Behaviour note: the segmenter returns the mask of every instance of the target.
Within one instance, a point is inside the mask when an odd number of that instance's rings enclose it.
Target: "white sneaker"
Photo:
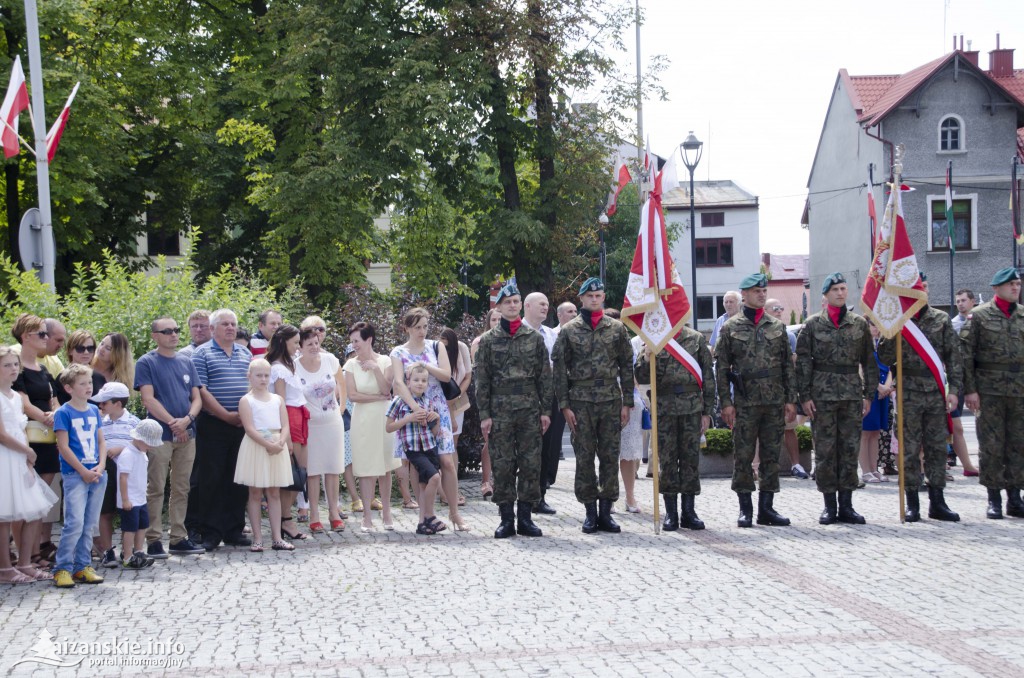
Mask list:
[[[802,465],[798,463],[792,466],[791,470],[792,476],[797,478],[804,479],[808,479],[809,475],[802,466]]]

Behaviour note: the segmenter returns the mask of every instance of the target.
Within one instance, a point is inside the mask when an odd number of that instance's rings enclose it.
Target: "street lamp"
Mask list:
[[[702,156],[703,142],[699,141],[691,130],[687,137],[680,146],[684,164],[689,171],[690,183],[689,187],[690,199],[690,221],[692,278],[691,295],[693,307],[693,323],[694,329],[698,329],[697,297],[697,280],[695,222],[694,172]]]
[[[604,232],[608,225],[609,219],[606,213],[602,213],[598,218],[599,226],[599,241],[600,245],[599,256],[599,261],[600,277],[602,282],[606,284],[605,275],[606,277],[606,248]]]

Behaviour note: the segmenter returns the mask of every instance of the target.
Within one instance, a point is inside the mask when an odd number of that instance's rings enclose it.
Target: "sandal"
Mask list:
[[[272,549],[276,551],[294,551],[295,547],[291,544],[285,541],[281,540],[282,541],[276,540],[272,543]]]
[[[481,493],[483,499],[487,499],[493,495],[493,488],[490,482],[481,482]]]
[[[0,584],[6,583],[14,585],[31,583],[35,581],[34,577],[28,576],[20,572],[16,568],[13,567],[9,568],[4,568],[0,569]]]
[[[383,505],[380,498],[375,497],[371,502],[371,510],[383,510]]]
[[[335,520],[330,521],[331,529],[336,532],[343,532],[345,529],[345,524],[341,519]]]
[[[57,552],[57,547],[50,541],[41,544],[37,555],[42,559],[52,562]]]
[[[419,510],[419,505],[415,500],[404,501],[401,508],[408,510]]]
[[[319,522],[314,522],[309,524],[309,528],[310,532],[314,534],[319,533],[324,533],[325,531],[324,527],[322,523],[318,521]]]
[[[443,522],[437,519],[436,516],[430,516],[425,519],[423,524],[428,525],[433,529],[435,533],[443,531],[447,529],[447,525]]]
[[[304,509],[300,509],[296,518],[296,522],[301,523],[309,523],[309,517],[308,510]]]
[[[295,540],[305,540],[309,539],[309,536],[303,533],[299,532],[292,533],[284,527],[283,520],[281,527],[281,532],[284,537],[288,539]]]
[[[33,578],[34,581],[41,581],[52,580],[53,576],[50,572],[31,566],[17,566],[16,569],[22,574]]]
[[[250,547],[250,551],[255,553],[259,553],[265,551],[262,542],[258,541],[254,541]]]
[[[458,494],[458,506],[462,507],[466,505],[466,498],[460,491]]]
[[[363,511],[363,505],[361,499],[356,499],[351,502],[350,508],[353,513],[359,513]]]
[[[31,564],[41,569],[47,569],[52,566],[53,563],[51,561],[44,558],[38,553],[31,556],[30,560]]]
[[[434,535],[437,533],[437,529],[435,529],[434,525],[425,521],[417,525],[416,534],[425,535]]]

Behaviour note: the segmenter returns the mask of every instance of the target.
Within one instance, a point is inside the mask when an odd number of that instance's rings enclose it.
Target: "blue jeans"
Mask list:
[[[56,558],[56,569],[77,573],[91,564],[91,556],[93,528],[98,522],[106,485],[108,481],[106,473],[95,483],[86,483],[77,472],[62,474],[64,493],[64,521]]]

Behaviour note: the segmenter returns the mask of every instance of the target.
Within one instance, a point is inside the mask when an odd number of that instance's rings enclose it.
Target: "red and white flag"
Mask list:
[[[871,242],[872,254],[877,244],[878,238],[877,220],[875,204],[873,196],[873,192],[869,189],[867,197],[869,222],[870,224]]]
[[[627,164],[621,160],[617,167],[616,176],[617,186],[610,195],[606,211],[607,216],[611,217],[617,212],[617,200],[619,195],[626,185],[632,181],[632,177],[630,173]]]
[[[71,105],[77,93],[80,83],[79,81],[74,87],[61,113],[51,127],[46,137],[47,153],[48,162],[52,162],[68,119]]]
[[[885,338],[891,339],[900,334],[922,359],[932,375],[944,401],[948,388],[945,369],[937,352],[912,319],[927,303],[928,296],[924,288],[916,258],[907,233],[902,207],[902,190],[891,190],[879,234],[879,241],[876,246],[874,260],[862,293],[861,307],[866,317],[870,318]],[[952,421],[947,415],[947,425],[951,428]]]
[[[633,329],[651,348],[654,354],[665,348],[694,376],[699,384],[703,383],[701,369],[695,358],[673,339],[691,317],[692,309],[670,253],[662,204],[662,180],[665,174],[664,170],[654,177],[654,187],[642,208],[639,234],[621,311],[623,322]]]
[[[17,155],[19,151],[18,120],[20,112],[28,108],[29,104],[29,99],[24,72],[20,60],[20,56],[15,56],[10,80],[7,91],[0,110],[0,137],[6,159]]]

